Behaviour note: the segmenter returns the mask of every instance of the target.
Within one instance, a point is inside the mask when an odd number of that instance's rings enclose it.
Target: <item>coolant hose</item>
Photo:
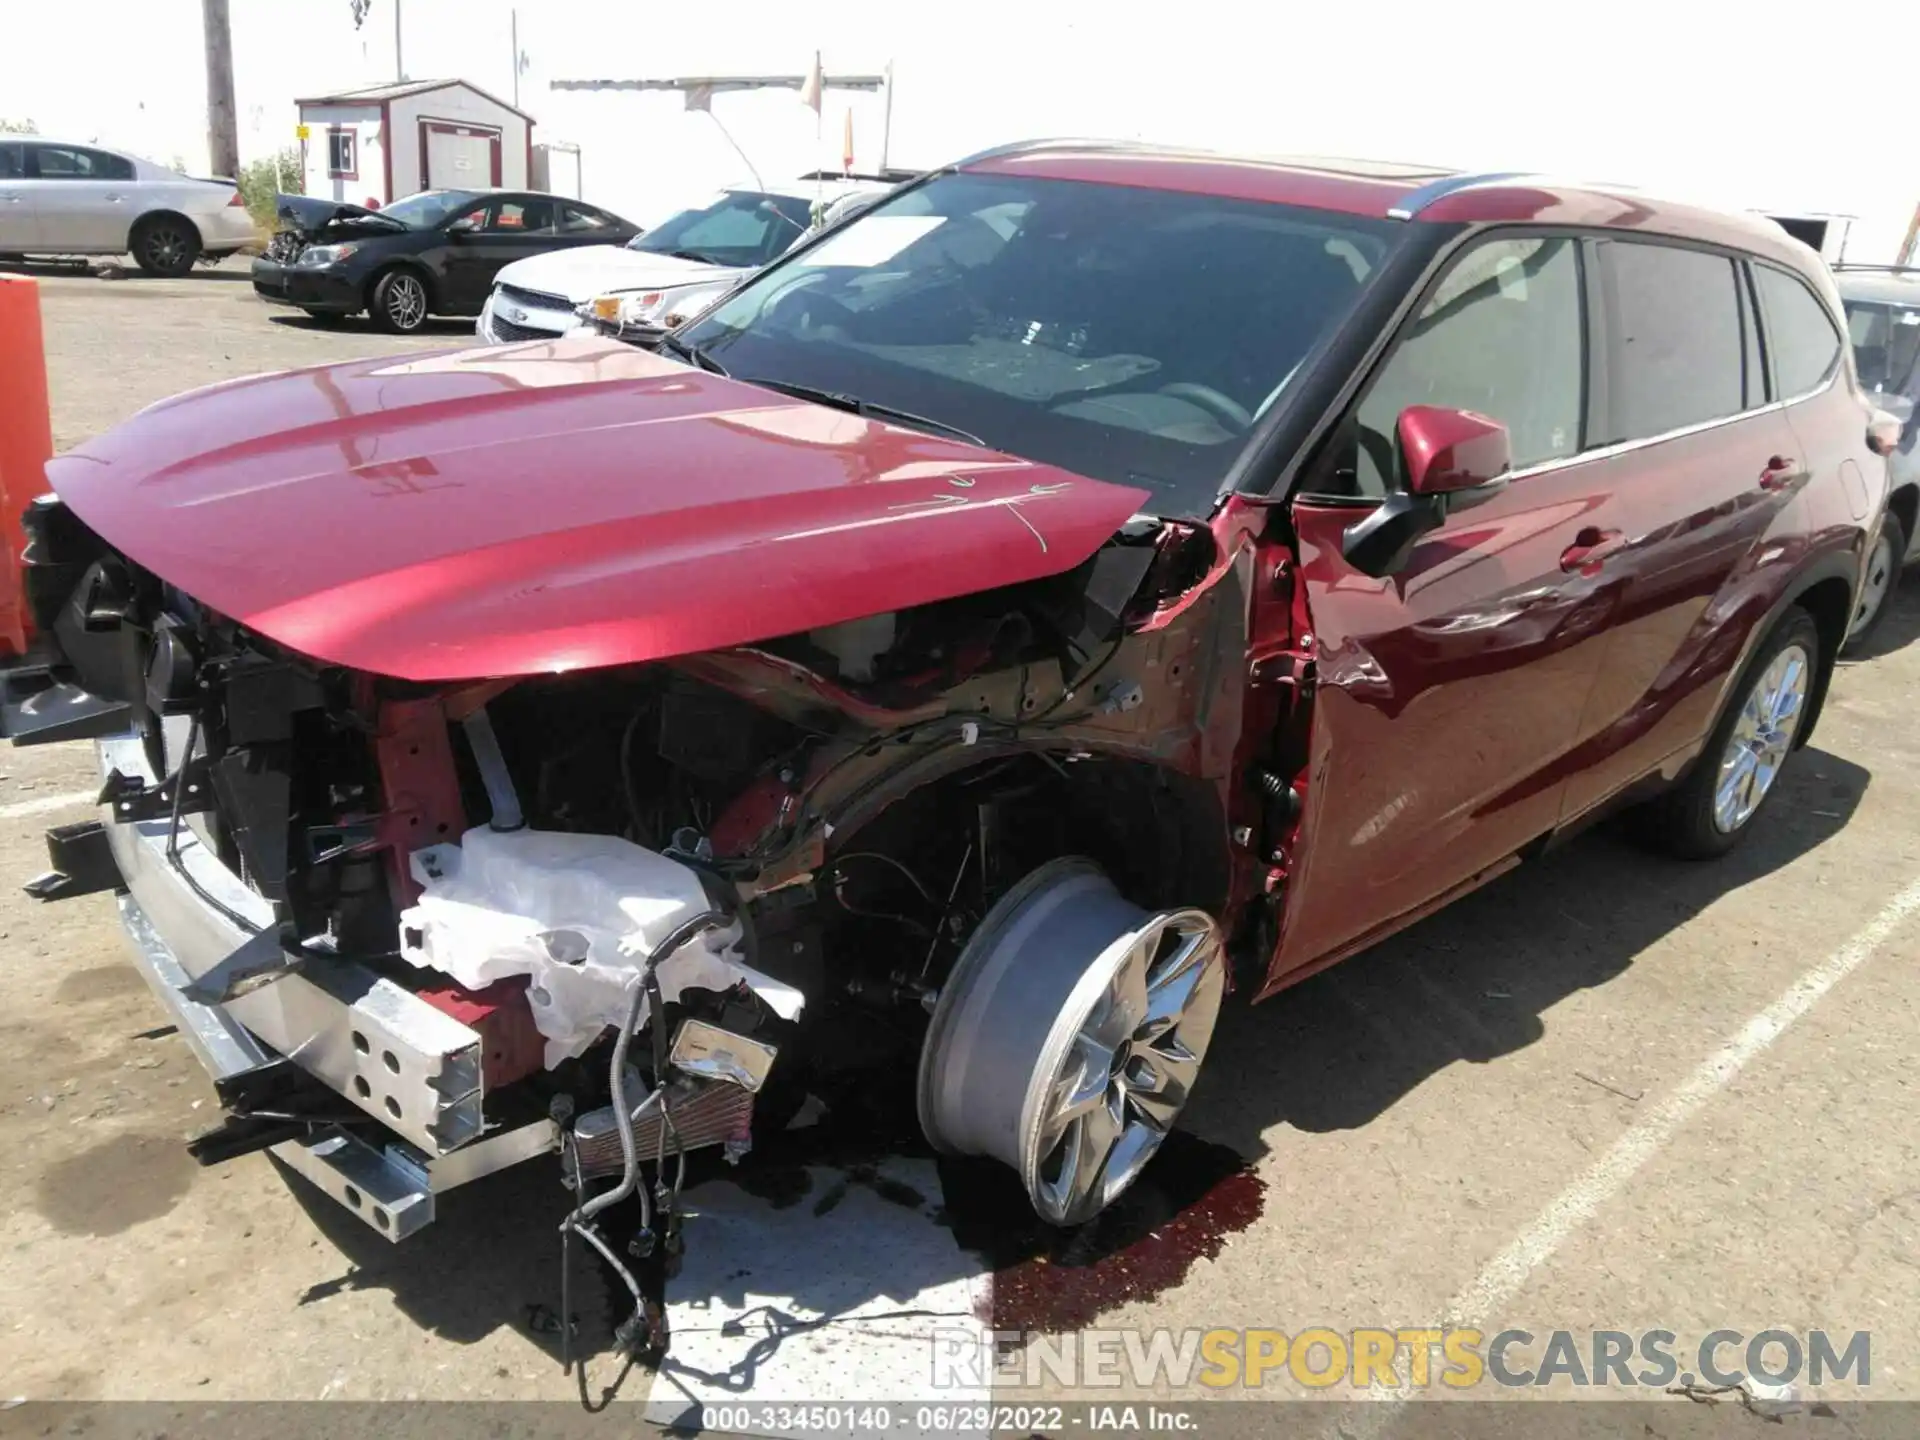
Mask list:
[[[680,948],[709,929],[723,928],[728,921],[717,911],[709,910],[680,923],[649,953],[633,987],[633,995],[625,1022],[617,1035],[611,1064],[610,1085],[616,1126],[620,1135],[624,1165],[622,1180],[618,1186],[582,1203],[569,1219],[569,1224],[588,1219],[632,1194],[638,1186],[640,1160],[633,1131],[632,1114],[626,1098],[624,1078],[626,1056],[656,968]],[[655,1073],[655,1086],[665,1084],[664,1073]],[[656,1025],[663,1023],[663,1017],[657,1013],[652,1017]],[[658,994],[658,983],[651,983],[653,993]]]

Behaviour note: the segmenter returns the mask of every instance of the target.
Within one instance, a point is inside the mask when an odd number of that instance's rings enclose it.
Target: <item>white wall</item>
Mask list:
[[[393,197],[385,193],[383,142],[379,106],[305,106],[301,112],[311,132],[303,146],[305,158],[305,194],[361,205],[369,197],[384,203]],[[329,130],[334,127],[351,128],[357,136],[357,179],[336,178],[329,175]]]
[[[1530,0],[1377,0],[1373,5],[1253,6],[1238,0],[1191,0],[1176,9],[1027,0],[976,0],[962,8],[841,0],[828,7],[783,0],[735,0],[723,10],[608,0],[403,0],[408,74],[462,77],[510,99],[515,78],[509,19],[516,8],[530,71],[520,79],[522,105],[540,121],[539,138],[580,142],[586,193],[646,221],[698,190],[747,173],[710,117],[678,111],[675,97],[549,93],[551,78],[802,70],[819,47],[830,70],[897,69],[894,160],[934,164],[996,140],[1041,134],[1134,136],[1256,150],[1374,155],[1496,169],[1541,168],[1755,207],[1859,212],[1852,257],[1888,259],[1920,194],[1920,162],[1904,144],[1909,92],[1895,72],[1879,77],[1866,60],[1892,14],[1881,0],[1835,0],[1744,9],[1700,0],[1619,0],[1595,11],[1559,12]],[[114,43],[76,47],[70,14],[52,6],[10,5],[0,57],[0,114],[204,167],[204,96],[198,0],[89,0],[88,25]],[[393,79],[392,0],[376,0],[364,30],[354,30],[346,0],[232,0],[243,159],[292,143],[293,97]],[[871,98],[830,96],[819,141],[814,118],[790,93],[718,98],[714,110],[768,177],[837,160],[843,108],[853,108],[860,162],[877,162],[878,106]]]
[[[520,116],[460,85],[395,99],[390,104],[390,142],[394,148],[392,176],[396,199],[426,187],[421,171],[419,127],[421,120],[464,122],[501,130],[501,187],[524,188],[527,182],[529,127]],[[469,183],[482,188],[492,182],[488,175],[475,175]]]

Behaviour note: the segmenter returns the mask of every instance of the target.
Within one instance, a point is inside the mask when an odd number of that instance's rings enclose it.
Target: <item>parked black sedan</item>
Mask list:
[[[279,195],[276,208],[282,227],[266,254],[252,263],[255,292],[271,303],[290,305],[317,317],[342,317],[366,311],[375,327],[398,334],[418,330],[430,315],[471,316],[479,314],[497,271],[510,262],[547,250],[587,245],[623,244],[640,233],[640,228],[604,210],[570,198],[533,192],[430,190],[406,197],[380,210],[313,197]]]

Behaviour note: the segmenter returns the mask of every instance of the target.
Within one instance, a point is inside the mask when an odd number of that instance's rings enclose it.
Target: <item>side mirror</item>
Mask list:
[[[1486,501],[1504,490],[1512,466],[1510,434],[1502,423],[1475,412],[1415,404],[1402,411],[1397,422],[1399,463],[1407,488],[1390,494],[1375,510],[1343,531],[1343,555],[1358,571],[1379,578],[1403,569],[1416,543],[1443,523],[1449,514]]]
[[[1502,423],[1475,412],[1415,404],[1402,411],[1397,422],[1399,448],[1408,490],[1422,496],[1452,495],[1464,491],[1503,486],[1512,467],[1510,434]]]
[[[451,221],[446,227],[448,235],[456,237],[462,237],[478,230],[478,223],[470,216],[464,216]]]

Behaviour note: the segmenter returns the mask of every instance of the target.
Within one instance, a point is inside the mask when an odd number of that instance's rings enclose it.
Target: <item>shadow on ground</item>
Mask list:
[[[1547,1010],[1578,990],[1604,984],[1630,967],[1645,950],[1725,895],[1800,859],[1842,830],[1869,786],[1869,771],[1826,752],[1809,748],[1788,765],[1760,821],[1739,848],[1716,862],[1675,861],[1635,845],[1617,823],[1581,837],[1373,948],[1255,1007],[1227,1011],[1187,1123],[1247,1155],[1259,1152],[1261,1131],[1279,1121],[1315,1133],[1361,1127],[1455,1060],[1485,1063],[1541,1039]]]
[[[71,278],[91,276],[105,282],[133,281],[147,283],[170,279],[182,282],[205,282],[228,283],[250,281],[250,272],[245,258],[228,258],[211,265],[198,265],[185,276],[165,277],[149,275],[125,257],[96,256],[68,261],[58,260],[0,261],[0,273],[46,278]]]
[[[993,1270],[995,1325],[1054,1330],[1078,1328],[1119,1303],[1149,1298],[1180,1282],[1195,1259],[1217,1253],[1223,1236],[1258,1220],[1262,1188],[1248,1166],[1264,1152],[1263,1132],[1280,1123],[1319,1133],[1362,1127],[1454,1061],[1485,1063],[1541,1039],[1547,1011],[1571,994],[1618,977],[1655,943],[1724,896],[1812,852],[1843,828],[1869,786],[1869,772],[1826,752],[1807,750],[1787,769],[1761,823],[1738,850],[1718,862],[1691,865],[1644,852],[1611,826],[1581,837],[1382,944],[1252,1009],[1229,1006],[1185,1126],[1117,1205],[1078,1231],[1056,1231],[1036,1222],[1013,1173],[991,1162],[941,1160],[938,1219],[955,1241],[934,1258],[953,1278]],[[309,1290],[302,1303],[317,1303],[344,1289],[384,1288],[414,1321],[444,1338],[469,1343],[507,1325],[558,1357],[559,1224],[568,1204],[554,1165],[535,1162],[440,1199],[437,1222],[399,1246],[391,1245],[294,1176],[288,1182],[345,1262],[341,1276]],[[754,1294],[776,1297],[794,1335],[849,1306],[845,1268],[820,1262],[809,1229],[830,1219],[837,1188],[874,1184],[873,1159],[888,1153],[927,1153],[912,1124],[912,1086],[869,1087],[864,1105],[844,1102],[834,1123],[774,1138],[734,1174],[783,1231],[781,1273],[752,1276]],[[571,1311],[580,1318],[580,1349],[601,1352],[630,1307],[605,1270],[577,1256]],[[895,1296],[894,1276],[875,1274],[853,1302]],[[721,1170],[703,1155],[690,1195]],[[689,1223],[688,1247],[701,1243],[698,1220]]]
[[[354,334],[376,335],[385,338],[396,338],[372,325],[364,315],[350,317],[310,316],[300,311],[276,308],[267,316],[271,322],[289,329]],[[447,317],[427,319],[418,330],[410,333],[415,336],[431,336],[442,335],[461,338],[473,343],[479,343],[473,318]]]

